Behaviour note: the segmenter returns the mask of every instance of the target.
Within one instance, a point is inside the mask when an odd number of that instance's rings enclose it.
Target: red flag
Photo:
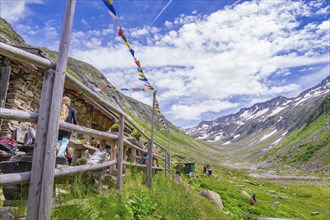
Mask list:
[[[137,66],[141,68],[140,63],[139,59],[138,61],[137,59],[135,62]]]
[[[118,30],[118,35],[122,37],[124,36],[124,32],[122,28],[120,26],[119,32]]]

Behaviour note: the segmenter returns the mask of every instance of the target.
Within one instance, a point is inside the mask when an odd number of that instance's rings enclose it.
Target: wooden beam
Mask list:
[[[61,107],[62,97],[64,89],[64,84],[66,72],[66,68],[72,28],[76,0],[67,0],[59,50],[57,63],[55,72],[55,76],[51,99],[46,103],[41,103],[40,111],[43,111],[50,106],[49,114],[45,116],[49,118],[46,138],[46,144],[42,146],[45,148],[45,154],[38,158],[36,158],[44,161],[43,166],[38,169],[34,166],[32,166],[31,177],[31,182],[29,194],[27,214],[27,219],[41,219],[46,220],[50,219],[50,212],[51,208],[54,179],[54,171],[56,155],[55,154],[55,148],[58,135],[59,123],[59,119]],[[34,176],[40,176],[39,174],[33,175],[38,172],[42,172],[41,177],[33,181]],[[38,122],[42,120],[40,114]],[[32,162],[35,163],[35,155]],[[41,139],[40,143],[44,141]]]
[[[123,160],[123,164],[133,166],[141,167],[145,167],[146,169],[147,165],[135,163],[124,161]],[[160,167],[152,166],[152,169],[159,170],[164,170],[165,168],[164,167]]]
[[[14,120],[26,122],[30,122],[37,123],[38,113],[25,112],[20,110],[9,109],[5,108],[0,108],[0,118],[3,119],[10,120]]]
[[[59,168],[55,168],[54,177],[59,177],[67,175],[74,174],[81,172],[85,172],[90,171],[101,169],[117,164],[117,160],[112,160],[114,161],[109,161],[101,163],[95,164],[90,164],[72,167],[67,166]],[[0,186],[12,185],[16,184],[20,184],[29,182],[31,176],[31,172],[24,172],[20,173],[0,174]]]
[[[32,54],[23,50],[9,45],[4,43],[0,42],[0,54],[13,59],[21,61],[25,63],[32,64],[44,69],[51,68],[55,69],[55,63],[49,60],[44,58],[37,55]]]
[[[58,123],[60,124],[60,128],[64,130],[81,133],[87,134],[93,137],[109,140],[117,140],[118,138],[118,136],[114,134],[106,133],[108,132],[103,132],[96,130],[88,128],[81,126],[68,123],[60,121],[62,122]]]
[[[123,163],[122,165],[123,159],[123,149],[124,131],[124,116],[120,116],[119,118],[118,137],[118,149],[117,168],[117,182],[116,187],[119,192],[121,192],[122,188],[122,181]]]

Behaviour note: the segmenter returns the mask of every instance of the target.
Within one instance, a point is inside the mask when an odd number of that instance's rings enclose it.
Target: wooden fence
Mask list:
[[[153,129],[153,125],[150,138],[120,109],[112,105],[94,93],[87,87],[66,72],[67,59],[74,12],[76,0],[67,0],[57,63],[56,64],[49,60],[3,43],[0,43],[0,54],[11,59],[17,60],[24,63],[32,64],[42,69],[45,69],[39,109],[39,113],[31,113],[18,110],[6,109],[2,103],[6,100],[1,100],[0,119],[13,120],[28,122],[36,122],[38,127],[34,150],[32,166],[31,172],[16,173],[8,174],[2,174],[0,178],[0,185],[4,186],[13,184],[30,183],[28,200],[27,215],[27,219],[50,219],[50,213],[54,181],[54,177],[106,168],[115,165],[117,166],[117,180],[116,187],[120,192],[122,189],[122,181],[123,165],[129,165],[147,168],[147,186],[151,188],[152,178],[152,169],[165,170],[165,174],[169,171],[170,165],[170,157],[169,144],[166,149],[157,143],[154,143],[165,151],[165,157],[157,156],[159,158],[165,160],[165,167],[152,167]],[[55,152],[58,129],[60,129],[87,134],[93,137],[108,140],[117,140],[118,144],[118,152],[117,159],[94,165],[85,165],[70,167],[55,168],[55,161],[56,157]],[[71,85],[79,91],[82,91],[83,95],[101,108],[105,108],[104,113],[109,110],[119,118],[119,126],[117,135],[59,121],[59,117],[64,86],[64,80],[69,81]],[[124,129],[125,123],[137,129],[143,136],[149,140],[149,148],[147,152],[124,138]],[[148,163],[145,165],[123,161],[123,149],[124,145],[131,148],[148,154]],[[154,110],[152,118],[152,124],[154,119]]]

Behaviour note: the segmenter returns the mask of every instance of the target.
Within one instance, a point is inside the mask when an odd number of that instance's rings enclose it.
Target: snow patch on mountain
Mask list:
[[[271,136],[277,132],[277,129],[275,129],[275,130],[263,136],[260,140],[261,141],[265,140],[266,139]]]

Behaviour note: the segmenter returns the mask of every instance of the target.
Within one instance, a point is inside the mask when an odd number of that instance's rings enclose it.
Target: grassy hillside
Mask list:
[[[121,219],[175,219],[186,220],[202,219],[206,220],[215,219],[256,219],[261,216],[266,217],[305,219],[329,219],[330,213],[328,208],[330,204],[327,193],[329,189],[327,186],[297,186],[286,184],[277,184],[262,180],[258,180],[248,176],[244,172],[222,169],[223,170],[215,169],[215,175],[210,178],[201,174],[195,178],[190,178],[183,175],[183,183],[177,183],[165,177],[160,173],[155,176],[153,180],[153,187],[150,191],[142,184],[145,178],[144,173],[134,170],[126,175],[124,185],[123,193],[120,197],[114,189],[97,194],[91,189],[79,184],[80,179],[73,187],[69,188],[63,184],[62,189],[70,193],[64,193],[60,195],[61,205],[52,210],[52,219]],[[217,193],[221,196],[222,202],[224,206],[224,210],[217,209],[214,203],[198,195],[198,193],[207,189]],[[255,192],[257,201],[255,206],[249,204],[249,198],[242,194],[243,190],[249,195]],[[311,212],[317,212],[320,214],[312,217]],[[115,183],[108,182],[110,185]]]
[[[330,170],[330,120],[330,94],[324,100],[321,106],[312,114],[304,125],[290,134],[287,138],[282,141],[280,145],[273,149],[261,159],[269,163],[265,166],[272,166],[274,163],[279,164],[297,167],[302,170],[314,172],[317,170],[329,172]]]

